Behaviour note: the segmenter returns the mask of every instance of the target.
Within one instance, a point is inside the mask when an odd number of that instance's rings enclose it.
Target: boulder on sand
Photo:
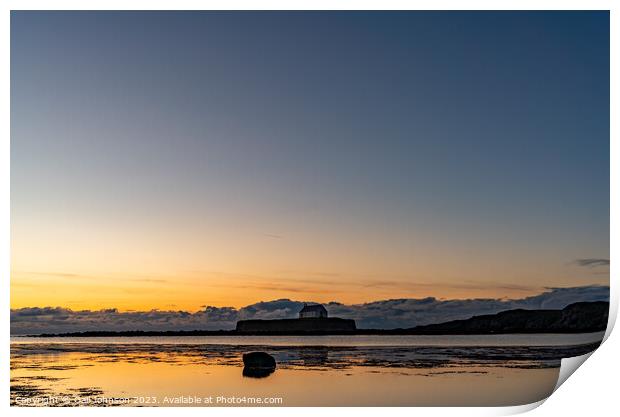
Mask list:
[[[260,378],[268,376],[275,371],[276,366],[276,362],[274,357],[264,352],[251,352],[243,354],[243,361],[244,365],[243,374],[244,376]]]

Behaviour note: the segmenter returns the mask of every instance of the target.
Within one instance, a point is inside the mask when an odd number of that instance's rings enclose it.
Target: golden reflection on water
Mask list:
[[[163,354],[99,354],[70,352],[70,353],[28,355],[12,357],[11,383],[13,405],[93,405],[102,398],[131,398],[129,403],[120,402],[121,405],[169,406],[174,405],[227,406],[259,405],[251,401],[276,401],[268,405],[286,406],[498,406],[526,404],[545,398],[552,392],[558,377],[559,368],[539,368],[527,369],[475,364],[430,368],[407,368],[354,365],[342,368],[290,366],[278,369],[265,379],[242,377],[242,366],[238,358],[231,358],[220,361],[200,361],[194,356]],[[55,399],[64,395],[65,403],[31,403],[47,398]],[[201,398],[201,404],[187,404],[190,398]],[[269,398],[282,398],[281,403]]]

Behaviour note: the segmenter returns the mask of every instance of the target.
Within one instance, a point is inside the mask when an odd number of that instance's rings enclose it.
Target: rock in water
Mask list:
[[[264,352],[252,352],[243,354],[243,360],[244,364],[243,375],[249,377],[261,378],[269,375],[275,371],[276,366],[276,362],[274,357]]]
[[[264,352],[252,352],[243,354],[243,361],[245,367],[256,368],[276,368],[276,362],[274,357]]]

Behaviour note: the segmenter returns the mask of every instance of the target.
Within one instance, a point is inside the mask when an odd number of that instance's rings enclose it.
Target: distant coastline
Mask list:
[[[280,336],[354,335],[466,335],[560,333],[587,333],[604,331],[607,326],[609,302],[581,302],[572,304],[560,310],[530,310],[518,309],[504,311],[496,314],[475,316],[468,319],[451,321],[442,323],[418,326],[410,328],[386,329],[322,330],[299,331],[295,330],[275,330],[261,331],[226,330],[214,330],[144,331],[140,330],[130,331],[94,331],[21,335],[12,335],[26,337],[126,337],[197,336],[255,336],[259,335]],[[328,319],[313,319],[317,320],[330,320]]]

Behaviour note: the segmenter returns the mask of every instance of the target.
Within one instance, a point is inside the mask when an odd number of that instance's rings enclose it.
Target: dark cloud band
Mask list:
[[[575,261],[579,266],[593,267],[604,266],[608,266],[610,265],[610,261],[609,259],[599,258],[586,258],[584,259],[579,259]]]
[[[294,318],[303,306],[303,302],[284,299],[271,301],[261,302],[241,308],[207,306],[197,312],[156,310],[139,312],[120,312],[116,309],[107,309],[95,311],[87,310],[77,311],[60,307],[32,307],[11,310],[11,335],[24,334],[51,333],[98,330],[206,330],[233,329],[239,319],[267,319]],[[572,303],[582,301],[607,301],[609,297],[609,286],[586,286],[569,288],[551,288],[539,295],[513,300],[483,299],[451,300],[439,300],[432,297],[420,299],[393,299],[353,305],[332,302],[325,305],[330,315],[356,319],[359,328],[402,328],[466,318],[481,314],[492,314],[505,310],[517,308],[532,309],[560,309]]]

